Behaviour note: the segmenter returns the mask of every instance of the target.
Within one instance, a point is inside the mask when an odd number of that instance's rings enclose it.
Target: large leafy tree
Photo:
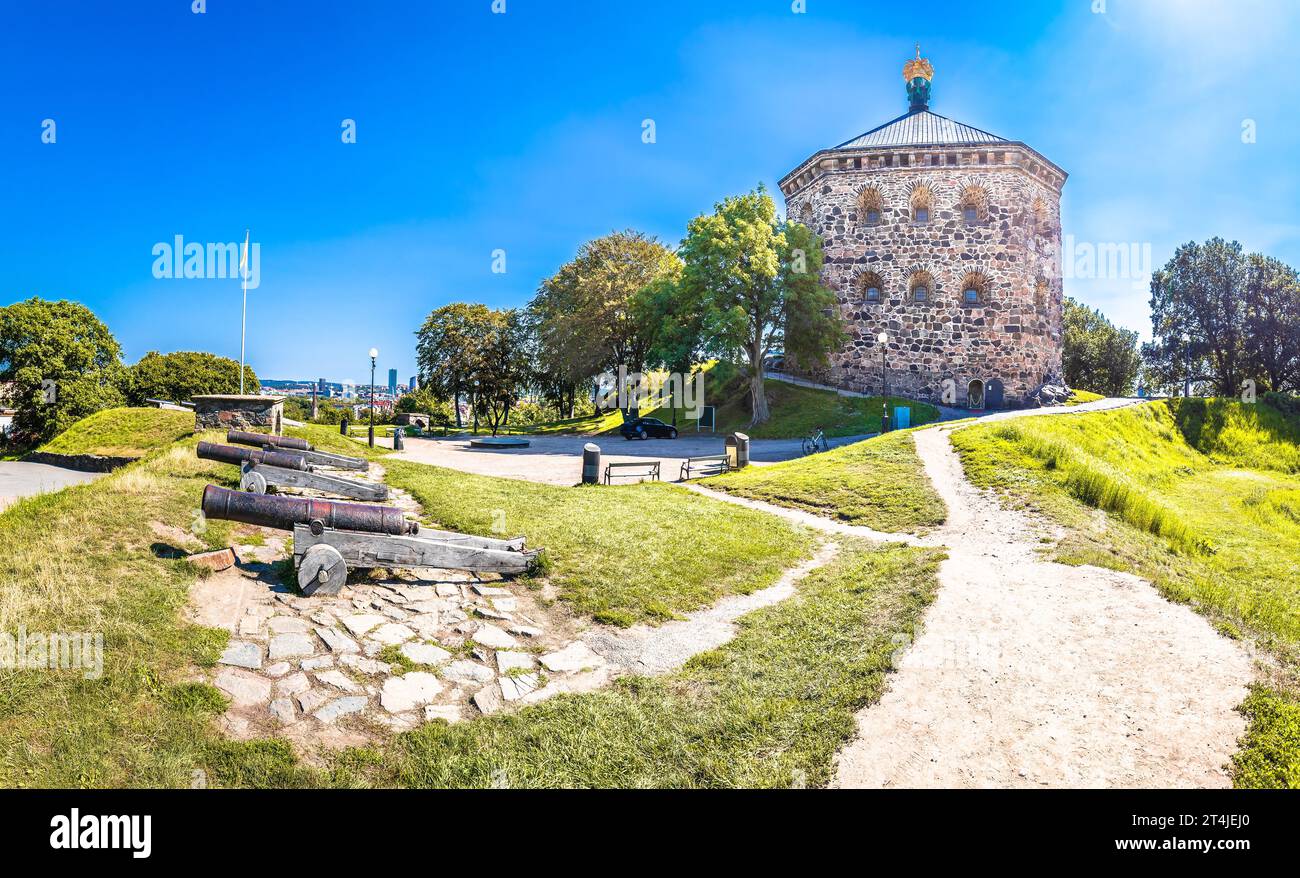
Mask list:
[[[70,301],[50,301],[34,298],[0,309],[0,383],[11,383],[9,395],[15,406],[14,431],[17,441],[24,444],[42,442],[94,412],[124,404],[121,388],[124,377],[120,346],[106,326],[86,306]],[[53,382],[53,402],[47,401],[46,382]]]
[[[1148,373],[1169,386],[1185,380],[1212,382],[1223,395],[1235,395],[1246,370],[1245,290],[1248,276],[1248,261],[1239,243],[1214,238],[1202,244],[1192,242],[1179,247],[1167,264],[1152,274],[1150,303],[1154,342],[1142,348]]]
[[[825,363],[829,353],[844,344],[845,334],[832,292],[821,285],[819,275],[823,259],[821,241],[804,225],[778,220],[775,203],[762,185],[752,192],[728,198],[716,205],[715,212],[692,219],[679,252],[684,261],[683,280],[691,299],[700,305],[705,347],[727,357],[743,356],[749,367],[752,425],[759,425],[770,418],[764,387],[764,359],[779,348],[802,368],[814,368]]]
[[[494,436],[508,420],[510,411],[518,401],[531,376],[531,365],[528,358],[527,327],[519,310],[493,311],[483,334],[477,341],[477,366],[471,377],[474,409],[482,419],[486,420]]]
[[[1295,271],[1279,261],[1257,254],[1246,254],[1239,243],[1213,238],[1200,245],[1194,242],[1179,247],[1168,263],[1151,277],[1152,342],[1143,346],[1144,369],[1152,383],[1173,388],[1185,381],[1212,384],[1221,395],[1238,394],[1244,378],[1251,378],[1274,390],[1296,389],[1300,380],[1300,300]]]
[[[638,320],[644,324],[651,339],[647,352],[647,366],[662,369],[688,377],[703,357],[704,339],[703,309],[697,297],[699,293],[698,287],[682,283],[679,271],[667,276],[648,286],[635,298],[633,305]],[[672,422],[676,427],[679,399],[672,401]]]
[[[1245,310],[1246,358],[1254,374],[1262,380],[1268,390],[1294,392],[1300,391],[1300,278],[1295,270],[1278,260],[1258,254],[1249,256],[1245,293]]]
[[[159,399],[177,402],[188,401],[196,395],[209,394],[232,394],[240,391],[239,363],[232,359],[205,352],[184,351],[165,354],[150,351],[130,369],[126,389],[128,400],[132,405],[143,405],[148,399]],[[244,369],[244,388],[246,393],[257,393],[261,386],[253,369],[246,365]]]
[[[1068,385],[1112,396],[1131,394],[1141,362],[1137,348],[1137,333],[1113,326],[1100,311],[1081,304],[1070,298],[1065,298],[1063,321],[1063,374]]]
[[[637,308],[637,299],[647,287],[680,274],[680,263],[675,254],[655,238],[629,229],[583,243],[575,258],[542,283],[529,308],[535,322],[539,364],[558,383],[573,383],[623,365],[630,373],[643,370],[654,341],[655,325],[646,324]]]
[[[417,357],[421,387],[426,388],[437,399],[450,400],[455,411],[457,428],[462,426],[460,414],[460,398],[470,390],[470,377],[479,367],[481,343],[493,319],[493,312],[485,305],[456,302],[434,310],[417,332]]]

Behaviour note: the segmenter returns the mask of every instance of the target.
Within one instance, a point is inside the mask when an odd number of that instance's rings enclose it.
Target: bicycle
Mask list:
[[[802,450],[804,455],[807,455],[828,450],[828,442],[821,427],[815,433],[810,436],[804,438],[802,442]]]

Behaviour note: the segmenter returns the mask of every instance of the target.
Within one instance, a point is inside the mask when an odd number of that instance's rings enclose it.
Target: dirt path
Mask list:
[[[1252,660],[1238,644],[1220,636],[1190,608],[1165,601],[1153,586],[1138,577],[1091,567],[1072,567],[1042,561],[1036,551],[1047,526],[1020,513],[1003,509],[995,497],[970,485],[944,428],[915,432],[917,450],[934,485],[949,508],[949,521],[924,541],[946,545],[950,556],[940,569],[941,588],[917,641],[904,651],[881,702],[858,713],[858,737],[839,755],[838,787],[1210,787],[1230,784],[1225,768],[1245,724],[1234,708],[1245,698],[1252,675]]]

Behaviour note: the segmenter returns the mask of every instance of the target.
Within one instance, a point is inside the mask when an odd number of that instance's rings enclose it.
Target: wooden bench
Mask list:
[[[693,473],[698,470],[704,476],[716,475],[730,471],[730,462],[727,454],[714,455],[688,458],[683,462],[681,469],[680,480],[686,480],[696,477]]]
[[[648,478],[654,481],[660,481],[660,461],[607,462],[605,470],[604,479],[607,485],[611,483],[611,479],[615,477],[631,477]],[[633,472],[614,472],[615,469],[625,470],[638,467],[641,471]]]

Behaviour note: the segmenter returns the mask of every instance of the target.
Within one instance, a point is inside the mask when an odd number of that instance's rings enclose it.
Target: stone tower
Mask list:
[[[904,66],[909,112],[842,145],[815,153],[780,181],[788,217],[806,224],[824,240],[823,284],[835,292],[850,336],[845,348],[832,358],[832,382],[852,390],[882,390],[881,332],[885,333],[885,379],[890,393],[972,407],[1014,405],[1061,369],[1062,311],[1060,196],[1067,173],[1031,148],[933,113],[929,109],[934,68],[918,54]]]

